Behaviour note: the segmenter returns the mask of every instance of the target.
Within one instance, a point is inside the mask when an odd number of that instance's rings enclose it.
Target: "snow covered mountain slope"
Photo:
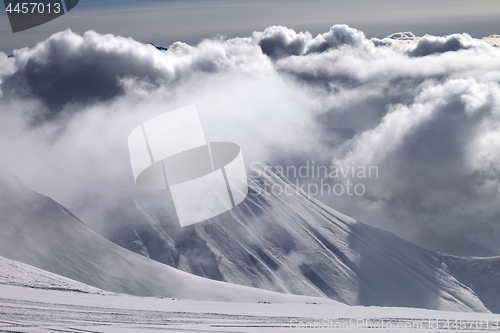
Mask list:
[[[30,190],[13,177],[0,177],[0,255],[106,290],[145,296],[163,296],[205,300],[262,301],[284,302],[297,300],[294,296],[274,293],[270,291],[313,296],[317,303],[317,297],[326,297],[352,305],[373,305],[415,307],[432,309],[485,312],[489,310],[497,312],[499,300],[498,258],[491,258],[488,266],[478,272],[471,268],[481,260],[456,258],[428,251],[398,238],[390,233],[367,226],[333,210],[299,193],[291,195],[254,195],[258,192],[275,185],[293,190],[293,184],[273,173],[253,180],[249,197],[235,209],[208,221],[185,228],[164,229],[159,222],[148,230],[156,248],[141,243],[145,238],[141,231],[134,230],[135,246],[153,259],[157,256],[174,259],[170,264],[189,272],[238,284],[270,290],[260,290],[203,279],[172,268],[126,250],[112,243],[91,230],[64,208],[52,200]],[[476,281],[485,281],[478,286]]]
[[[500,313],[500,260],[497,258],[464,258],[442,255],[442,264],[458,281],[471,288],[489,310],[495,313]]]
[[[0,284],[5,285],[17,286],[41,289],[73,291],[86,293],[101,294],[110,294],[102,290],[62,276],[42,270],[26,264],[0,256]]]
[[[264,301],[273,302],[303,302],[336,303],[327,299],[283,294],[206,279],[186,273],[131,252],[113,243],[91,230],[68,211],[51,199],[31,191],[18,180],[11,176],[0,176],[0,255],[105,290],[144,296],[165,296],[178,298],[202,300],[252,302]]]
[[[294,185],[284,178],[271,173],[253,179],[249,197],[235,209],[208,221],[184,228],[165,227],[152,213],[146,220],[151,223],[127,232],[123,231],[112,240],[128,249],[139,251],[153,259],[198,275],[239,284],[277,291],[316,296],[324,296],[352,305],[400,306],[447,310],[499,312],[500,296],[500,258],[491,258],[489,267],[478,271],[471,268],[482,260],[456,258],[455,262],[462,267],[467,263],[469,278],[464,278],[461,270],[447,263],[452,257],[422,249],[389,233],[356,221],[320,203],[301,194],[286,195],[284,189],[289,193],[296,192]],[[476,285],[474,281],[484,281],[487,289]],[[269,190],[274,186],[276,194],[283,190],[281,195],[274,194]]]

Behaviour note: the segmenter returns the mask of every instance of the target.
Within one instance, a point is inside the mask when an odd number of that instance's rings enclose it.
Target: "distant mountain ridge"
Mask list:
[[[156,48],[157,50],[162,51],[167,51],[168,49],[167,47],[159,46],[153,43],[150,42],[146,44],[149,45],[150,45]]]

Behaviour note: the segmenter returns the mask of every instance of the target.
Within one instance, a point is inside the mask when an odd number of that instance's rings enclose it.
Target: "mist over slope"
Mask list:
[[[58,203],[29,189],[13,176],[1,174],[0,179],[0,248],[0,255],[104,290],[143,296],[163,296],[187,299],[221,301],[256,302],[260,301],[285,302],[334,302],[326,299],[287,295],[205,279],[175,269],[136,254],[122,248],[94,232]]]
[[[81,36],[65,30],[32,47],[16,50],[12,59],[0,52],[0,150],[5,162],[31,187],[56,199],[110,239],[119,228],[132,226],[148,218],[137,207],[136,202],[175,225],[168,196],[147,193],[136,188],[131,175],[125,139],[132,129],[152,117],[185,105],[197,104],[208,141],[232,141],[241,145],[246,162],[263,161],[300,167],[310,161],[323,164],[377,166],[381,177],[363,180],[367,193],[362,196],[323,196],[322,201],[367,223],[393,232],[428,249],[461,255],[500,255],[499,166],[500,91],[499,84],[500,50],[464,34],[417,37],[408,32],[395,34],[383,39],[367,39],[363,32],[344,25],[334,25],[330,30],[317,36],[279,26],[273,26],[246,37],[227,39],[219,36],[194,46],[179,42],[170,45],[166,51],[125,38],[89,31]]]

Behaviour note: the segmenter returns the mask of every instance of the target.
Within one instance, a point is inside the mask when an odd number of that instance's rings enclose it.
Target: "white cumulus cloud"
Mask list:
[[[185,105],[196,103],[208,140],[237,142],[242,148],[247,163],[254,161],[303,165],[308,160],[345,167],[355,165],[376,165],[380,171],[377,179],[360,179],[367,189],[364,196],[322,196],[321,200],[372,225],[384,228],[428,248],[460,254],[483,255],[499,254],[500,220],[500,159],[500,50],[464,34],[416,37],[410,32],[398,33],[381,40],[366,38],[363,32],[344,25],[336,25],[318,36],[280,26],[273,26],[244,38],[212,38],[193,46],[178,41],[163,51],[130,39],[90,31],[82,35],[64,30],[33,47],[16,50],[12,58],[0,52],[0,150],[5,164],[33,188],[58,200],[89,224],[105,233],[147,217],[145,210],[157,212],[169,225],[173,208],[163,193],[146,193],[135,186],[129,165],[126,138],[131,130],[147,119]]]

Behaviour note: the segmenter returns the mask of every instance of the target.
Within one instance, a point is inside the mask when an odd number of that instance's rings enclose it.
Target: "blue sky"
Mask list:
[[[156,0],[148,1],[126,0],[81,0],[79,5],[68,14],[56,20],[24,32],[12,34],[5,12],[0,15],[0,51],[9,53],[14,48],[33,45],[45,39],[55,32],[69,28],[76,32],[81,33],[91,29],[102,33],[110,33],[143,41],[166,45],[180,40],[194,45],[204,38],[220,34],[230,37],[250,35],[254,30],[262,30],[271,25],[284,25],[299,31],[307,30],[314,34],[325,32],[332,25],[342,23],[361,30],[369,37],[383,37],[395,32],[410,31],[420,36],[426,34],[441,35],[466,32],[477,38],[500,33],[500,0],[478,0],[474,1],[452,0],[412,0],[408,1],[392,0],[353,0],[349,1],[329,0],[256,1],[204,0]]]

